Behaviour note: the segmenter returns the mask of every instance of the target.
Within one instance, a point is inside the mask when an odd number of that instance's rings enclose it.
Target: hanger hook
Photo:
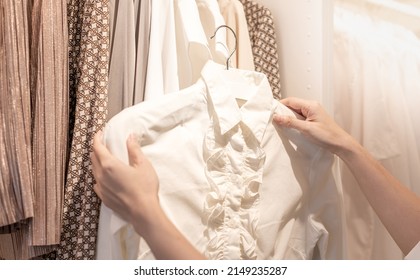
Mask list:
[[[210,39],[213,39],[215,36],[218,30],[223,27],[228,28],[233,34],[235,38],[235,44],[234,49],[230,55],[228,57],[226,61],[227,71],[229,68],[229,61],[232,56],[235,52],[237,48],[237,37],[235,31],[230,27],[226,25],[220,25],[215,31],[213,36],[210,37]]]

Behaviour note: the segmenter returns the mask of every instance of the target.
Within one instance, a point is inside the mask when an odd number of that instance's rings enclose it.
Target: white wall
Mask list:
[[[333,0],[253,0],[262,4],[272,12],[274,19],[280,59],[280,69],[283,97],[292,96],[318,100],[330,111],[332,111],[332,100],[331,96],[332,92],[332,42],[333,20]]]

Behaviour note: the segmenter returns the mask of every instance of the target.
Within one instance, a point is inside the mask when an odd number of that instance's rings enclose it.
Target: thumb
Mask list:
[[[128,137],[127,142],[127,148],[129,161],[129,165],[132,166],[136,166],[143,162],[145,156],[144,155],[141,149],[141,147],[138,141],[136,135],[132,134]]]
[[[305,130],[307,126],[307,122],[304,120],[300,120],[296,118],[291,116],[280,115],[276,115],[273,117],[273,121],[279,126],[283,127],[292,128],[296,129],[300,131],[304,131]]]

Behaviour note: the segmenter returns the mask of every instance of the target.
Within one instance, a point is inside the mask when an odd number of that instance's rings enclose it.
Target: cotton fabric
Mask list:
[[[179,86],[181,90],[195,83],[199,79],[201,71],[207,61],[212,57],[200,19],[198,8],[194,0],[174,0],[175,20],[176,46],[178,66],[178,70]]]
[[[226,32],[231,32],[224,28],[217,29],[219,26],[226,25],[225,21],[220,11],[219,5],[217,0],[196,0],[196,4],[199,10],[200,20],[204,30],[209,46],[212,56],[212,60],[220,64],[226,64],[226,61],[230,53],[227,47],[226,36]]]
[[[257,72],[234,69],[223,70],[226,66],[208,62],[202,72],[201,79],[194,85],[179,92],[165,95],[162,99],[145,102],[126,109],[110,120],[104,132],[104,141],[113,154],[127,163],[126,139],[131,132],[137,134],[144,153],[153,164],[160,180],[159,198],[164,211],[175,225],[197,249],[211,259],[312,259],[316,246],[320,257],[326,259],[338,259],[343,258],[341,212],[339,191],[332,174],[333,155],[314,145],[298,132],[290,129],[280,129],[272,124],[273,113],[293,115],[291,111],[274,99],[265,75]],[[144,240],[137,235],[131,225],[122,220],[109,209],[102,204],[97,252],[97,259],[155,259]]]
[[[176,44],[175,19],[174,1],[150,1],[151,7],[150,17],[149,50],[147,60],[143,63],[147,63],[144,96],[143,100],[147,100],[161,97],[167,93],[179,90],[179,83]]]

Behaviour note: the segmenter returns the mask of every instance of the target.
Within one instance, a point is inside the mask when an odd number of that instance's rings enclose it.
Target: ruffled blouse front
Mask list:
[[[206,165],[205,172],[210,188],[205,200],[203,222],[207,226],[204,233],[208,240],[206,253],[209,259],[256,259],[257,237],[256,233],[259,217],[258,205],[260,198],[259,191],[262,181],[263,167],[265,159],[265,155],[258,142],[245,124],[240,123],[224,135],[220,135],[212,122],[206,134],[203,149],[203,154]]]

